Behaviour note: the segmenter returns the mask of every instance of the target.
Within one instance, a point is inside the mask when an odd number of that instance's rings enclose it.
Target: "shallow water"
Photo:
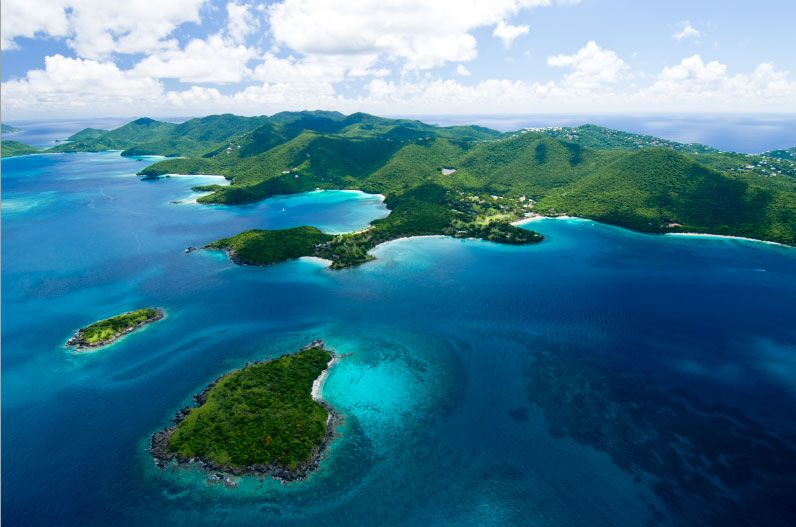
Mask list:
[[[335,232],[359,229],[387,212],[379,197],[349,192],[316,192],[239,207],[190,205],[191,186],[209,180],[205,177],[141,181],[133,174],[148,162],[105,153],[22,157],[3,160],[2,326],[3,520],[16,525],[202,525],[267,523],[273,525],[471,524],[476,525],[740,525],[781,523],[793,510],[786,496],[796,485],[793,415],[796,407],[796,250],[737,240],[651,236],[580,220],[545,220],[528,225],[547,236],[541,245],[518,247],[436,237],[400,240],[377,247],[375,262],[337,272],[305,259],[264,268],[237,267],[219,253],[182,251],[249,228],[279,228],[307,224]],[[316,337],[347,356],[331,370],[322,395],[345,415],[345,422],[319,470],[306,481],[289,484],[243,478],[235,489],[209,484],[197,470],[157,470],[146,452],[147,439],[211,379],[244,363],[292,351]],[[148,304],[164,307],[168,317],[96,353],[75,355],[62,348],[73,330],[99,318]]]

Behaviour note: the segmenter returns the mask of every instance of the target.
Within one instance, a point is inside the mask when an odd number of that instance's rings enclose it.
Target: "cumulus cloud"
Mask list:
[[[31,38],[37,35],[43,35],[55,37],[66,37],[69,33],[69,25],[65,10],[66,1],[52,0],[4,0],[0,5],[0,15],[2,39],[0,46],[5,50],[19,48],[15,40],[19,37],[26,37]]]
[[[55,55],[46,57],[44,70],[30,70],[24,78],[8,81],[2,84],[3,102],[4,108],[49,112],[85,108],[96,114],[111,109],[116,112],[151,106],[161,106],[163,98],[163,85],[157,81],[150,78],[141,78],[120,69],[113,63]]]
[[[212,35],[205,40],[193,39],[182,49],[168,50],[148,57],[137,64],[132,71],[135,75],[162,78],[174,78],[184,82],[207,83],[236,83],[248,78],[251,72],[247,67],[247,63],[258,55],[257,51],[242,44],[237,44],[221,35]]]
[[[118,2],[110,2],[106,0],[2,0],[2,29],[4,45],[15,46],[17,37],[37,35],[53,37],[68,37],[67,43],[81,57],[97,59],[104,58],[114,53],[146,53],[176,47],[176,40],[168,38],[178,25],[188,22],[200,22],[199,11],[204,0],[142,0]]]
[[[450,62],[462,62],[474,59],[477,54],[477,42],[470,32],[478,27],[499,25],[496,36],[509,43],[518,36],[527,32],[527,26],[509,26],[506,21],[523,9],[552,4],[554,0],[493,0],[486,2],[475,0],[438,0],[431,2],[424,0],[360,0],[348,2],[329,2],[325,0],[285,0],[269,8],[269,18],[273,35],[276,42],[302,54],[358,55],[365,54],[401,62],[406,70],[428,69]]]
[[[590,41],[575,54],[569,55],[560,54],[548,57],[547,64],[552,67],[570,68],[570,72],[564,76],[564,83],[573,88],[587,90],[599,88],[617,82],[623,78],[628,67],[624,61],[613,51],[603,49],[595,41]]]
[[[688,38],[697,38],[701,36],[701,32],[692,25],[690,21],[687,20],[682,22],[678,25],[678,29],[672,36],[672,38],[678,41],[681,41]]]
[[[470,76],[471,74],[470,70],[463,65],[459,64],[456,69],[457,74],[461,76]]]
[[[746,105],[750,103],[759,104],[764,101],[773,101],[796,97],[796,81],[789,80],[789,72],[777,69],[770,63],[761,63],[751,73],[731,75],[727,74],[727,66],[717,61],[705,62],[699,54],[683,59],[680,63],[662,70],[653,84],[639,93],[643,97],[660,102],[681,101],[687,103],[703,102]]]
[[[350,77],[384,76],[390,71],[382,68],[376,69],[371,68],[378,57],[366,54],[353,56],[343,55],[313,55],[299,59],[291,56],[283,58],[278,57],[272,53],[266,53],[262,58],[262,62],[256,66],[252,75],[253,79],[270,83],[285,83],[297,85],[310,84],[330,84],[340,82]]]
[[[252,6],[249,4],[239,4],[235,2],[229,2],[226,7],[228,20],[227,27],[227,34],[232,41],[237,44],[241,44],[245,42],[246,38],[258,30],[260,24]]]
[[[508,24],[501,20],[496,26],[493,32],[493,36],[501,40],[505,48],[510,48],[514,40],[520,36],[528,34],[530,28],[526,25],[517,26]]]

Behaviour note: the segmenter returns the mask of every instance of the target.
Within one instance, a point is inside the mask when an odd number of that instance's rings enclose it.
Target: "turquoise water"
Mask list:
[[[315,260],[299,260],[265,268],[235,267],[221,253],[182,251],[246,229],[313,225],[336,233],[358,229],[387,212],[380,197],[351,192],[317,192],[241,207],[199,206],[190,187],[213,179],[178,177],[142,182],[133,174],[152,159],[125,159],[114,153],[22,157],[3,160],[2,328],[3,518],[11,525],[442,525],[785,525],[796,513],[791,497],[796,484],[796,324],[796,250],[736,240],[650,236],[580,220],[546,220],[529,225],[547,236],[541,245],[518,247],[434,237],[401,240],[378,246],[374,263],[334,272]],[[234,489],[212,484],[196,469],[156,469],[146,451],[148,439],[213,378],[248,361],[290,352],[318,337],[346,356],[331,372],[322,393],[346,418],[320,469],[306,481],[288,484],[243,478]],[[96,353],[74,355],[62,346],[75,329],[97,319],[145,304],[164,307],[167,318]]]

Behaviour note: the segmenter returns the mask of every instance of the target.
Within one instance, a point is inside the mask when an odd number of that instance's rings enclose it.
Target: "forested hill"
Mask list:
[[[39,153],[41,150],[17,141],[4,141],[0,145],[0,156],[4,158],[7,157],[18,156]]]
[[[516,202],[525,196],[523,208],[536,201],[535,211],[550,214],[573,214],[649,232],[689,231],[739,235],[796,245],[796,163],[784,155],[751,155],[721,152],[703,145],[691,145],[589,125],[573,128],[556,128],[503,133],[476,126],[439,127],[414,120],[384,118],[361,113],[313,112],[283,112],[270,117],[211,116],[174,124],[143,118],[111,131],[86,130],[71,138],[72,142],[55,147],[59,151],[123,150],[123,155],[154,154],[175,157],[151,165],[142,172],[150,177],[171,173],[224,174],[233,183],[227,187],[209,187],[201,202],[234,204],[256,201],[277,194],[287,194],[317,189],[356,189],[384,194],[391,209],[421,216],[412,219],[413,226],[423,224],[422,211],[458,206],[466,196],[496,196]],[[433,206],[400,207],[413,189],[434,187],[450,194],[441,202],[436,191]],[[412,203],[419,204],[424,192],[413,192]]]

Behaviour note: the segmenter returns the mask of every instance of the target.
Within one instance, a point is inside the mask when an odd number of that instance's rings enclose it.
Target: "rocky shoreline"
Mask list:
[[[201,457],[193,457],[189,458],[168,450],[168,441],[175,429],[186,417],[192,408],[187,406],[179,410],[172,420],[172,425],[154,434],[151,439],[149,451],[157,467],[163,469],[172,463],[184,466],[197,466],[212,474],[214,479],[221,481],[228,480],[228,476],[239,476],[272,477],[283,482],[302,481],[318,468],[329,444],[334,437],[336,428],[342,421],[342,415],[335,411],[330,405],[319,399],[314,399],[326,409],[329,415],[327,430],[322,440],[313,450],[309,460],[292,469],[275,463],[237,467],[222,465]],[[218,382],[230,373],[225,373],[193,397],[197,407],[204,404],[210,391]],[[299,350],[301,351],[315,347],[324,347],[323,340],[315,340]],[[321,375],[326,375],[338,358],[335,354]],[[268,362],[269,360],[246,363],[246,366]]]
[[[165,317],[165,311],[159,308],[155,308],[157,313],[153,316],[139,323],[125,329],[111,338],[101,341],[93,343],[89,343],[83,340],[83,333],[87,326],[78,330],[73,337],[66,342],[66,345],[73,347],[77,350],[89,349],[102,347],[111,344],[115,342],[124,336],[144,326],[157,321]]]

